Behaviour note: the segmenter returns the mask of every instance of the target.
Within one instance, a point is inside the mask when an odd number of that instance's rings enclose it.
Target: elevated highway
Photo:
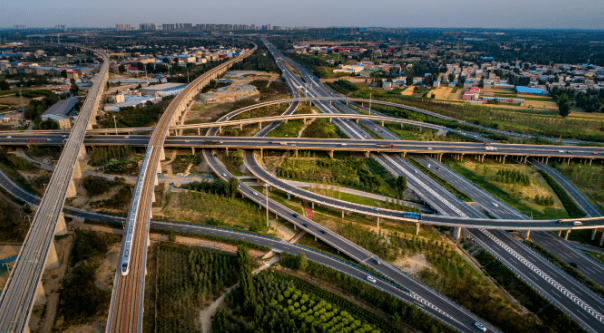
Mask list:
[[[75,195],[75,188],[71,177],[81,177],[77,158],[85,152],[83,144],[85,133],[93,121],[108,78],[109,58],[103,53],[97,50],[82,48],[101,57],[103,62],[79,114],[78,119],[65,142],[64,147],[56,168],[49,182],[13,269],[10,274],[4,291],[0,297],[0,332],[22,332],[28,330],[28,322],[38,289],[41,288],[41,281],[44,269],[47,264],[57,264],[57,260],[53,242],[55,233],[65,233],[65,224],[62,211],[66,196]],[[67,47],[74,46],[62,44]]]

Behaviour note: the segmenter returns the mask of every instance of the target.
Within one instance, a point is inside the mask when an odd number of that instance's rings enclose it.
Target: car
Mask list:
[[[418,173],[418,170],[416,169],[414,169],[414,173]]]
[[[131,136],[127,135],[123,137],[126,139],[130,139],[128,138]]]
[[[189,143],[191,141],[189,140],[185,140],[186,143]]]
[[[347,146],[347,144],[345,143],[341,143],[340,146]]]
[[[305,222],[301,224],[305,227],[308,227],[308,224]]]
[[[557,220],[556,222],[559,224],[563,224],[564,221],[562,220]]]
[[[47,138],[47,141],[52,141],[52,139],[51,138]]]
[[[367,276],[367,280],[372,283],[376,283],[377,282],[375,278],[371,276]]]
[[[376,257],[374,257],[373,260],[375,264],[380,265],[381,263],[381,261]]]
[[[598,153],[596,152],[591,153],[594,155],[598,155]]]
[[[578,226],[582,225],[582,222],[580,221],[573,221],[573,225]]]
[[[495,207],[498,207],[498,204],[494,202],[490,203]]]
[[[569,262],[569,265],[574,268],[579,268],[579,265],[573,262]]]
[[[293,143],[290,145],[295,147],[296,145],[297,144]]]
[[[321,234],[326,234],[326,231],[323,229],[319,229],[319,232],[323,233]]]
[[[274,142],[270,141],[269,140],[268,144],[272,144]]]
[[[562,150],[558,150],[558,152],[563,153],[565,152]]]
[[[258,195],[258,192],[254,191],[251,193],[254,195]]]
[[[227,174],[225,173],[221,174],[224,176],[222,177],[227,177]]]
[[[223,144],[223,141],[219,141],[219,144]]]
[[[568,154],[572,154],[572,152],[570,151],[565,152]]]
[[[427,168],[430,168],[431,166],[430,162],[429,164],[428,162],[426,165]]]
[[[441,167],[437,167],[437,170],[441,170]]]
[[[8,139],[11,139],[13,137],[9,135],[10,136],[5,137]]]
[[[433,150],[433,148],[432,147],[428,147],[428,150]]]
[[[479,322],[475,322],[474,325],[477,328],[481,331],[486,332],[487,332],[487,328]]]
[[[379,210],[375,207],[371,207],[371,210],[376,211],[377,211]]]
[[[295,218],[297,218],[299,215],[296,213],[294,213],[291,215]]]
[[[62,135],[63,138],[67,138],[69,136],[66,135]]]

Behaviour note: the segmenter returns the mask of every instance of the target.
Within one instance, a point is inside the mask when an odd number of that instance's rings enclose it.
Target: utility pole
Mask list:
[[[370,95],[369,108],[369,115],[371,115],[371,105],[372,97],[372,93],[368,94]]]
[[[116,115],[113,115],[114,122],[115,126],[115,130],[117,136],[118,134],[116,122]]]

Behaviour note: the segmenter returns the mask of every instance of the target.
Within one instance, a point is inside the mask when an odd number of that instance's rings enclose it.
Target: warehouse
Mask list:
[[[517,94],[520,95],[536,95],[541,96],[545,94],[546,93],[544,89],[536,88],[529,88],[521,86],[516,86],[515,89]]]

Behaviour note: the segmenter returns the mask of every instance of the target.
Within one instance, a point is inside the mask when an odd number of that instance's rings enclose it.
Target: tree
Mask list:
[[[244,309],[249,312],[254,310],[254,306],[256,298],[255,295],[255,289],[253,283],[252,268],[251,261],[248,250],[245,246],[242,245],[237,248],[237,259],[239,267],[240,279],[244,299],[243,306]]]
[[[559,115],[564,118],[570,114],[571,103],[569,98],[567,94],[563,93],[556,97],[556,102],[559,108]]]
[[[126,67],[122,64],[118,66],[118,70],[121,75],[123,73],[126,72]]]
[[[239,185],[237,179],[233,177],[234,178],[229,179],[228,183],[227,184],[227,189],[225,189],[228,196],[230,193],[231,198],[235,198],[237,191]]]
[[[8,82],[5,80],[0,80],[0,90],[10,90],[10,86]]]
[[[307,258],[303,252],[300,252],[296,257],[296,266],[298,270],[305,271],[308,266],[308,262]]]
[[[406,177],[401,175],[400,177],[399,175],[396,181],[397,190],[399,195],[399,199],[403,197],[403,194],[407,187]]]
[[[71,82],[71,86],[69,90],[72,95],[78,94],[79,88],[76,83],[74,79],[73,78],[69,81]]]

